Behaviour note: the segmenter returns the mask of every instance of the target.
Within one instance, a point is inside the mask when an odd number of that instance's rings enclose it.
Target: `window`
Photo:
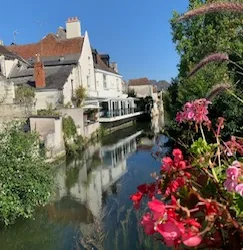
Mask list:
[[[73,79],[71,79],[71,90],[72,98],[74,96],[74,92]]]
[[[105,74],[103,74],[103,86],[106,90],[107,86],[107,79],[105,78],[107,78]]]
[[[88,74],[87,79],[87,84],[88,88],[92,87],[90,85],[90,76]]]

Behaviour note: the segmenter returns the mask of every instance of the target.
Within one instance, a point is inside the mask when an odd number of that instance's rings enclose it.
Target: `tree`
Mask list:
[[[53,181],[50,171],[50,167],[41,156],[39,149],[39,140],[37,134],[28,132],[29,133],[24,132],[23,124],[18,122],[13,122],[5,125],[0,133],[0,223],[9,224],[14,222],[18,217],[29,218],[31,217],[36,207],[45,205],[48,201],[51,195],[52,185]]]
[[[242,79],[242,74],[237,74],[237,67],[231,62],[237,58],[238,62],[243,59],[243,52],[242,31],[242,19],[238,13],[226,12],[207,13],[207,15],[198,15],[191,18],[178,21],[180,15],[175,12],[171,21],[173,41],[176,45],[176,49],[181,58],[178,66],[179,72],[178,79],[179,83],[177,87],[177,97],[175,105],[177,109],[167,110],[171,113],[170,116],[174,116],[179,107],[188,100],[205,97],[216,84],[223,83],[231,84],[232,89],[243,90]],[[237,119],[238,116],[243,117],[243,108],[241,103],[235,101],[234,97],[221,93],[220,97],[216,97],[213,101],[212,110],[217,111],[217,116],[225,116],[226,120],[235,120],[234,126],[229,126],[230,132],[237,132],[243,123],[243,119]],[[227,62],[212,62],[202,69],[195,75],[188,78],[189,73],[204,57],[217,52],[228,52],[230,60]],[[223,2],[215,0],[190,0],[188,10],[192,10],[209,3]],[[230,109],[237,104],[237,117],[235,110]],[[169,90],[168,98],[173,98]],[[216,116],[216,112],[212,112],[213,116]],[[243,4],[243,0],[237,1]],[[227,113],[224,112],[226,107]]]

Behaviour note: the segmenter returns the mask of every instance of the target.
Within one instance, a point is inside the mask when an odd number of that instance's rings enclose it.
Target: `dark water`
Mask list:
[[[56,175],[57,191],[52,203],[36,212],[35,220],[27,220],[19,221],[14,225],[0,231],[0,250],[71,250],[90,249],[119,250],[138,250],[149,249],[154,250],[166,248],[159,243],[144,234],[142,229],[137,223],[144,211],[135,212],[129,199],[129,196],[136,191],[136,187],[142,183],[152,181],[150,173],[159,171],[160,163],[153,158],[151,154],[155,140],[151,135],[147,136],[137,127],[131,127],[113,134],[105,139],[101,142],[91,146],[77,159],[69,159],[66,163],[59,166]],[[162,156],[169,149],[161,147]],[[165,137],[160,137],[162,143],[167,140]]]

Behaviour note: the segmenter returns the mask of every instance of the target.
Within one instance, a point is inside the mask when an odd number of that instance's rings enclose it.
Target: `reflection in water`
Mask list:
[[[81,159],[75,160],[66,166],[59,170],[57,180],[58,186],[58,190],[55,202],[62,203],[66,197],[70,197],[69,199],[86,205],[86,213],[87,219],[79,221],[80,230],[82,242],[83,245],[91,244],[101,249],[103,242],[104,236],[104,229],[102,223],[102,218],[104,217],[103,204],[106,200],[106,198],[102,197],[104,193],[107,198],[111,194],[117,194],[117,186],[113,184],[123,176],[127,170],[127,158],[135,152],[137,148],[137,137],[143,132],[141,131],[121,140],[114,144],[101,147],[99,143],[88,148]],[[68,214],[68,220],[72,220],[73,212],[75,215],[75,210],[72,205],[71,214]],[[61,214],[67,212],[59,206],[56,214]],[[100,235],[98,240],[96,235]]]
[[[98,143],[87,148],[83,154],[77,159],[73,159],[66,163],[59,166],[56,176],[57,186],[57,191],[52,203],[41,210],[37,211],[35,221],[20,221],[12,227],[0,231],[0,241],[1,249],[8,250],[65,250],[98,249],[112,250],[161,249],[159,244],[155,243],[150,239],[146,238],[141,228],[137,227],[137,217],[140,213],[135,213],[129,200],[129,195],[135,191],[137,186],[142,182],[151,181],[149,174],[159,169],[159,164],[151,156],[151,150],[145,150],[140,149],[141,143],[140,143],[142,131],[136,133],[136,131],[117,141],[114,133],[113,142],[105,145]],[[160,140],[167,140],[166,136]],[[120,131],[118,136],[122,137]],[[163,153],[169,150],[166,148]]]

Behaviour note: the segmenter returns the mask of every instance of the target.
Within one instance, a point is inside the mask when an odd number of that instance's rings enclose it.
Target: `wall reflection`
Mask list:
[[[83,237],[92,237],[93,231],[97,229],[97,224],[101,223],[102,215],[103,214],[102,207],[104,200],[103,196],[118,192],[113,184],[125,174],[127,170],[127,158],[133,154],[137,149],[137,143],[138,137],[142,134],[142,130],[111,145],[103,146],[99,143],[97,143],[88,147],[79,159],[74,159],[65,165],[61,166],[56,177],[58,187],[55,200],[48,208],[49,214],[52,218],[61,219],[65,218],[68,221],[74,221],[79,224]],[[67,206],[63,205],[67,202]]]

